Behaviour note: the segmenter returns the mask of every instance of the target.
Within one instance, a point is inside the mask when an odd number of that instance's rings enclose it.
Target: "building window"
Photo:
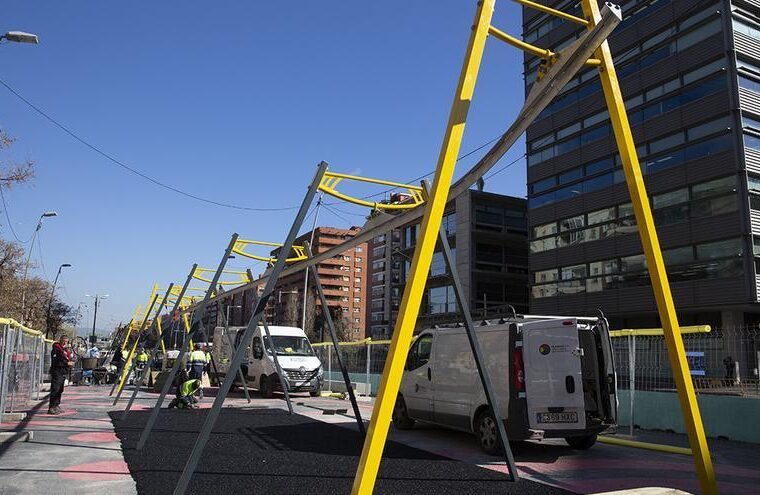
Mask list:
[[[451,313],[456,311],[457,307],[454,291],[452,286],[442,286],[428,289],[428,306],[430,314],[434,314]]]
[[[361,272],[361,270],[362,272],[361,267],[355,267],[355,272]]]
[[[363,247],[359,246],[354,248],[356,253],[360,253],[363,252]]]
[[[363,261],[361,257],[356,257],[355,260],[357,263],[361,263]]]
[[[355,284],[361,284],[361,278],[355,278],[354,281]]]

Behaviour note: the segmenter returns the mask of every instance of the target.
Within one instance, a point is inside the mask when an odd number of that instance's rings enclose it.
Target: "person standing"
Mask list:
[[[58,342],[54,343],[51,352],[51,367],[49,371],[51,379],[51,389],[50,393],[48,414],[55,415],[61,413],[60,404],[66,378],[70,370],[74,363],[71,359],[69,351],[66,348],[68,344],[68,335],[62,335]]]
[[[207,363],[206,358],[206,353],[201,349],[201,345],[196,343],[193,351],[190,355],[188,365],[190,378],[201,380]]]

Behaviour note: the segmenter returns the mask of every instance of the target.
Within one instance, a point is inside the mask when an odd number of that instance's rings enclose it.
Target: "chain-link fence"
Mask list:
[[[760,397],[760,382],[758,374],[760,354],[760,329],[745,327],[712,329],[708,326],[684,327],[683,340],[696,393],[724,394]],[[668,392],[675,392],[670,363],[661,329],[613,330],[613,344],[619,389]],[[352,381],[361,395],[376,395],[388,352],[390,340],[367,340],[341,343],[340,348]],[[326,387],[330,389],[343,387],[343,382],[334,347],[331,343],[321,343],[313,345],[324,367]]]
[[[49,368],[50,360],[51,341],[45,340],[42,333],[29,329],[10,319],[0,318],[0,423],[4,413],[22,412],[26,410],[28,401],[34,397],[39,398],[40,385],[45,371]]]
[[[358,394],[370,396],[376,395],[390,344],[390,340],[378,340],[366,339],[358,342],[347,342],[339,343],[339,348],[351,380]],[[338,362],[334,345],[326,342],[312,345],[322,363],[324,371],[325,388],[332,390],[341,390],[345,388],[344,382]]]
[[[712,329],[708,326],[698,327],[687,327],[683,339],[686,355],[695,389],[698,393],[722,394],[760,397],[760,385],[758,373],[760,350],[760,329],[747,327],[733,327],[721,329]],[[645,391],[672,392],[676,389],[663,335],[646,335],[647,331],[629,332],[615,332],[619,338],[613,339],[619,388],[625,390],[631,389]]]

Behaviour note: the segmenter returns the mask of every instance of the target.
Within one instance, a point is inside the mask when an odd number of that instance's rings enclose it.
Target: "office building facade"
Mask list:
[[[624,20],[609,38],[681,323],[685,324],[739,325],[760,323],[760,312],[755,254],[760,252],[760,3],[756,0],[641,0],[622,3]],[[633,213],[596,68],[586,68],[572,80],[527,130],[529,252],[530,256],[531,312],[554,314],[587,314],[601,308],[617,327],[660,326]],[[573,42],[582,28],[529,9],[523,9],[524,38],[531,43],[557,50]],[[526,94],[536,77],[539,62],[535,57],[525,56]],[[583,16],[577,1],[549,1],[548,5]]]

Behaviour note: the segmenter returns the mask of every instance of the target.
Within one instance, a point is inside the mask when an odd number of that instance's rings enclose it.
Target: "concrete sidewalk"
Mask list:
[[[26,420],[0,425],[5,432],[34,432],[31,441],[0,444],[0,493],[128,494],[170,492],[198,432],[205,411],[163,411],[147,448],[155,457],[146,465],[133,449],[135,439],[144,425],[148,409],[155,403],[156,394],[141,392],[127,422],[119,421],[126,400],[111,408],[110,387],[66,387],[62,405],[68,413],[48,417],[46,402],[34,403]],[[518,444],[515,454],[520,475],[526,482],[513,486],[503,481],[504,462],[481,453],[472,435],[421,425],[410,432],[391,429],[389,441],[391,455],[382,463],[381,476],[387,480],[379,492],[420,493],[419,489],[443,494],[450,488],[463,494],[478,487],[478,492],[525,493],[592,493],[650,486],[664,486],[696,493],[698,489],[691,457],[602,444],[584,452],[572,450],[561,441]],[[250,405],[239,395],[228,399],[192,486],[212,488],[222,472],[233,475],[224,487],[226,491],[276,490],[280,493],[298,492],[298,488],[308,485],[313,493],[348,493],[361,444],[348,401],[304,396],[293,396],[296,416],[287,416],[282,398],[264,399],[254,395]],[[756,445],[716,440],[709,440],[722,493],[754,495],[760,482],[760,448]],[[687,445],[684,436],[664,433],[640,433],[638,440],[674,445]],[[364,419],[371,417],[372,402],[359,403]],[[215,389],[208,389],[202,407],[210,407]]]

